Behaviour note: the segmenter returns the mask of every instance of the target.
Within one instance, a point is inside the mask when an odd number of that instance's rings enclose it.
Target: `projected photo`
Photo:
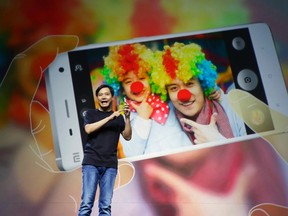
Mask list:
[[[125,102],[129,104],[131,112],[131,120],[133,135],[131,140],[127,141],[120,137],[119,144],[118,158],[131,158],[135,160],[151,155],[157,156],[188,148],[194,145],[226,140],[230,138],[242,137],[252,133],[230,107],[225,95],[238,84],[234,82],[236,76],[232,70],[235,65],[231,65],[230,60],[233,54],[229,49],[231,49],[227,33],[214,33],[170,38],[157,40],[123,44],[107,47],[102,47],[81,51],[77,51],[69,53],[71,65],[76,64],[86,65],[82,72],[72,73],[72,77],[74,81],[75,97],[80,99],[83,95],[83,87],[90,89],[89,96],[94,98],[92,107],[86,107],[82,104],[78,105],[78,110],[94,109],[97,105],[95,90],[99,84],[104,83],[111,85],[115,92],[114,109],[121,109]],[[267,120],[261,124],[267,126],[263,130],[273,130],[273,124],[268,114]],[[249,37],[247,39],[246,45],[253,54],[253,48],[249,46]],[[83,143],[85,141],[86,134],[82,132]],[[84,77],[89,75],[89,82]],[[76,93],[81,90],[81,95]],[[261,95],[265,102],[265,96]]]

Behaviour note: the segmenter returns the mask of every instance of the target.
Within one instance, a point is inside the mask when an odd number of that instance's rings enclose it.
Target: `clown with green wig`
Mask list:
[[[204,54],[200,46],[194,43],[186,44],[176,42],[172,46],[165,45],[163,51],[155,51],[153,62],[153,69],[150,74],[151,84],[152,91],[160,95],[163,100],[170,100],[176,109],[176,115],[183,129],[187,134],[193,144],[197,144],[202,143],[240,136],[246,134],[244,123],[231,109],[224,94],[221,94],[221,98],[217,100],[210,97],[217,89],[216,81],[217,75],[216,66],[206,59]]]
[[[179,124],[175,114],[173,106],[171,107],[161,99],[160,95],[151,93],[150,79],[149,74],[151,73],[154,56],[154,52],[142,44],[137,43],[133,44],[128,44],[110,47],[108,56],[104,57],[104,67],[101,72],[105,82],[114,88],[115,94],[119,98],[120,103],[127,102],[130,106],[131,113],[130,117],[133,134],[132,139],[128,142],[120,137],[120,142],[123,148],[125,157],[137,156],[151,153],[167,151],[186,146],[191,146],[191,142]]]

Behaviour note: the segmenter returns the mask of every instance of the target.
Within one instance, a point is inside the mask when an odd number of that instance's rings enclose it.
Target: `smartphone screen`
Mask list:
[[[236,29],[217,32],[193,35],[186,34],[178,36],[173,36],[161,37],[151,40],[141,40],[137,42],[142,44],[153,50],[162,50],[164,45],[171,45],[176,42],[185,43],[183,44],[195,43],[201,46],[202,50],[205,54],[206,58],[214,64],[217,68],[218,77],[217,84],[226,94],[231,88],[242,89],[249,92],[265,103],[267,104],[267,100],[255,54],[249,32],[249,28]],[[83,122],[83,117],[85,110],[96,107],[95,92],[96,87],[104,81],[100,72],[104,65],[103,57],[108,55],[109,51],[109,46],[96,47],[96,48],[68,52],[77,109],[80,128],[82,128]],[[264,132],[269,131],[274,129],[272,120],[268,109],[263,111],[266,120],[259,123],[260,131]],[[82,129],[82,140],[85,144],[86,136]],[[247,135],[254,132],[246,126]],[[255,113],[256,118],[260,116]]]

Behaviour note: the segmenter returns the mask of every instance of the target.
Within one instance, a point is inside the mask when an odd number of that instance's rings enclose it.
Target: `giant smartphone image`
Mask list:
[[[83,128],[83,119],[86,109],[96,109],[95,90],[98,85],[106,80],[101,73],[104,67],[104,57],[109,54],[109,48],[115,46],[138,43],[144,45],[153,51],[162,50],[165,45],[170,45],[176,42],[186,44],[194,43],[199,45],[205,54],[207,60],[211,61],[216,66],[218,75],[217,84],[225,94],[234,88],[243,90],[248,92],[266,104],[271,108],[288,116],[288,100],[287,91],[270,29],[265,23],[256,23],[251,24],[194,32],[147,37],[115,42],[95,44],[84,46],[68,52],[59,54],[55,60],[45,72],[45,77],[54,144],[57,164],[60,170],[67,171],[74,169],[81,166],[83,155],[83,147],[86,141],[86,135]],[[251,111],[255,110],[255,123],[261,132],[271,132],[279,130],[274,126],[273,117],[268,110],[263,110],[256,108],[251,104]],[[246,126],[244,135],[235,139],[244,140],[255,134],[250,128]],[[154,131],[154,135],[158,133],[160,137],[161,131]],[[263,115],[266,118],[259,118]],[[137,160],[137,156],[132,158]],[[236,140],[233,138],[231,142]],[[160,154],[163,152],[155,152]]]

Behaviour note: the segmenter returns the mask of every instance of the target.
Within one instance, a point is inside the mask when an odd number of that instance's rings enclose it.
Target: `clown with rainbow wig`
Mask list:
[[[149,75],[152,69],[152,64],[154,57],[154,53],[144,45],[139,43],[128,44],[110,47],[108,56],[104,57],[104,67],[101,72],[105,82],[113,87],[117,96],[123,101],[127,102],[130,106],[131,112],[130,116],[133,133],[132,139],[128,142],[120,138],[125,157],[137,156],[157,152],[161,152],[185,146],[191,145],[190,140],[182,129],[178,122],[173,109],[171,110],[168,104],[162,100],[158,94],[152,94]]]
[[[217,78],[216,66],[206,59],[205,55],[200,46],[194,43],[186,44],[176,42],[171,46],[165,45],[163,51],[156,51],[153,60],[153,69],[150,74],[152,91],[160,95],[163,100],[169,99],[173,104],[176,110],[176,116],[192,142],[196,144],[244,135],[246,133],[243,121],[238,118],[234,112],[230,108],[225,95],[221,94],[221,99],[217,100],[213,99],[211,100],[209,96],[213,94],[217,88],[216,82]]]

